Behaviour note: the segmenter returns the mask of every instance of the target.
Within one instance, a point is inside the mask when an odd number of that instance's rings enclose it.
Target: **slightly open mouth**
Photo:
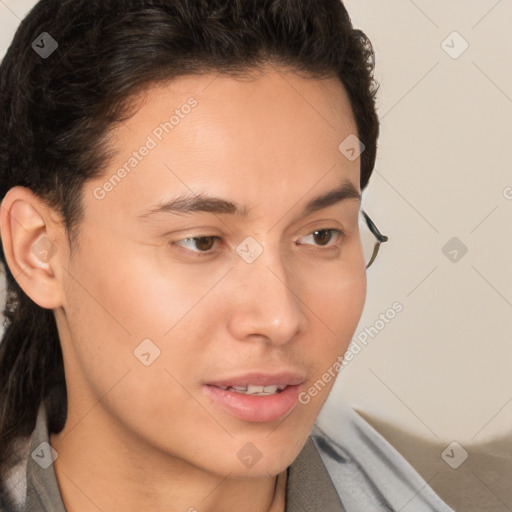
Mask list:
[[[288,385],[272,385],[264,386],[250,385],[245,386],[213,386],[226,391],[234,392],[241,394],[259,396],[269,396],[277,394],[282,392]]]
[[[298,404],[298,397],[302,384],[289,384],[254,385],[250,384],[237,386],[236,381],[232,383],[224,381],[214,384],[204,384],[203,389],[210,399],[227,412],[236,418],[244,421],[261,423],[274,421],[289,413]]]

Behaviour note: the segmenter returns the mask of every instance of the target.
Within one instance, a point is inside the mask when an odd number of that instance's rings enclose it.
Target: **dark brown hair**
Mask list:
[[[62,216],[71,250],[83,212],[81,194],[84,182],[102,176],[111,156],[108,135],[113,126],[133,115],[133,99],[151,85],[186,75],[212,72],[239,75],[272,63],[312,77],[338,77],[348,92],[360,139],[366,147],[361,156],[360,188],[366,188],[374,166],[379,128],[375,105],[377,86],[373,78],[374,56],[370,42],[362,32],[354,28],[341,0],[40,0],[22,22],[0,66],[0,199],[14,186],[26,186]],[[48,410],[50,431],[57,432],[63,428],[67,412],[67,399],[62,355],[53,311],[39,307],[25,295],[6,264],[2,246],[1,256],[7,280],[4,332],[0,348],[0,470],[12,460],[14,439],[32,432],[40,403],[44,401]],[[47,58],[42,58],[31,45],[44,31],[57,41],[59,47]]]

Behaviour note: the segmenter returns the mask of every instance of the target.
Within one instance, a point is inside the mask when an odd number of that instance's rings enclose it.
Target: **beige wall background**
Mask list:
[[[356,334],[374,323],[397,300],[404,309],[380,331],[343,371],[328,407],[334,408],[341,398],[424,437],[469,445],[512,432],[512,120],[512,2],[508,0],[430,0],[346,0],[346,4],[355,25],[363,29],[371,39],[376,53],[376,76],[381,84],[379,102],[382,127],[377,165],[366,198],[366,207],[390,241],[382,246],[375,267],[369,268],[368,302]]]
[[[364,411],[426,439],[445,443],[456,441],[467,447],[511,432],[512,418],[512,133],[512,0],[386,0],[345,0],[355,25],[368,33],[376,52],[376,77],[380,83],[379,110],[382,126],[377,167],[365,196],[365,207],[382,231],[391,238],[382,248],[376,264],[369,271],[368,302],[354,338],[367,336],[367,343],[342,371],[320,419],[335,432],[335,416],[341,402],[346,400]],[[20,21],[36,2],[32,0],[0,0],[0,59],[4,54]],[[404,309],[390,320],[386,312],[397,301]],[[381,313],[389,321],[382,328]]]

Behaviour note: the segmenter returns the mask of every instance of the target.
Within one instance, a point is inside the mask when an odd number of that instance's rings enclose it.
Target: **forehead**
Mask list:
[[[263,72],[243,77],[209,74],[180,77],[170,82],[154,85],[137,98],[135,115],[110,133],[116,153],[105,175],[91,186],[102,185],[117,173],[122,175],[109,189],[105,204],[120,206],[142,207],[163,197],[186,192],[200,193],[210,191],[222,196],[235,196],[245,204],[258,203],[263,196],[276,199],[286,197],[298,199],[322,181],[316,193],[336,187],[344,177],[359,189],[359,160],[349,161],[339,150],[340,143],[349,136],[356,134],[356,127],[347,93],[339,80],[300,77],[287,69],[268,67]]]
[[[262,70],[239,77],[217,74],[192,75],[180,77],[170,82],[155,84],[138,96],[138,109],[133,117],[113,132],[119,149],[129,151],[138,140],[140,134],[151,134],[159,124],[171,121],[173,125],[172,138],[188,138],[214,149],[219,141],[225,142],[236,139],[237,146],[244,141],[252,151],[262,143],[267,143],[270,136],[284,128],[277,142],[282,144],[283,152],[296,136],[297,143],[306,136],[313,143],[324,141],[324,146],[337,151],[339,134],[357,132],[349,99],[341,82],[336,78],[325,79],[300,77],[290,70],[282,68],[267,67]],[[188,108],[183,108],[193,98],[198,104],[190,113]],[[296,147],[296,153],[304,148]]]

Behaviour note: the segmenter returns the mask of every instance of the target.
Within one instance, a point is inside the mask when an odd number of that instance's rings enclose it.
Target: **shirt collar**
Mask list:
[[[317,448],[311,436],[309,436],[302,450],[289,468],[288,473],[286,512],[319,512],[346,512],[327,470],[321,458]]]
[[[286,512],[316,512],[320,509],[324,512],[345,512],[335,487],[321,458],[313,439],[309,436],[300,453],[288,469],[288,475],[286,487]],[[66,512],[59,489],[53,464],[53,460],[58,456],[52,449],[49,443],[49,435],[45,408],[43,404],[39,409],[34,432],[30,448],[27,466],[27,491],[25,507],[25,512]]]

